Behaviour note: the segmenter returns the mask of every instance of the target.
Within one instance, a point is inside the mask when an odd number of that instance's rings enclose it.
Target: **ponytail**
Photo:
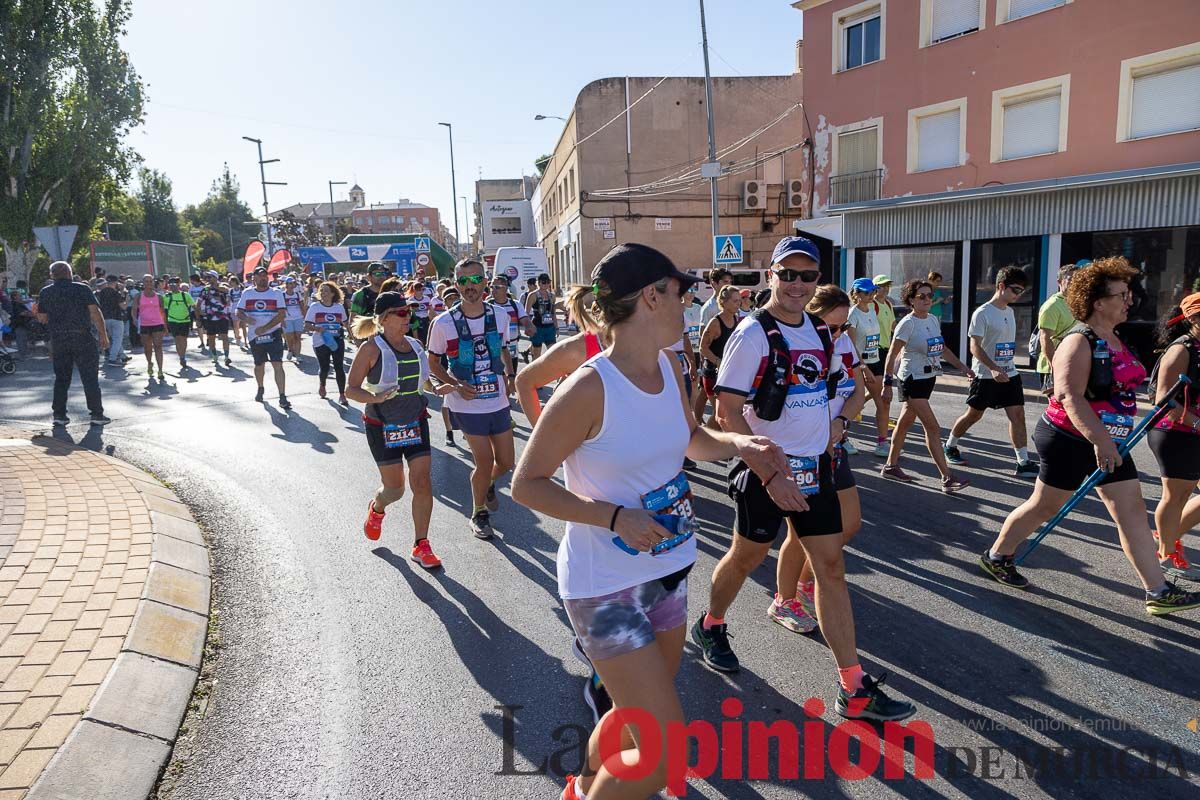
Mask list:
[[[571,319],[583,330],[595,333],[600,333],[603,327],[592,312],[592,306],[594,302],[593,291],[591,286],[578,285],[571,288],[564,301]]]
[[[382,328],[378,323],[376,317],[363,315],[355,318],[351,325],[351,333],[356,339],[363,340],[370,338],[381,332]]]

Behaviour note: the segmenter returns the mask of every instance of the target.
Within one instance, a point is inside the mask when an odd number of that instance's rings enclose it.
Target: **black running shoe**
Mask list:
[[[260,386],[257,390],[255,398],[255,401],[260,403],[264,401],[264,396],[265,392],[264,387]]]
[[[1151,615],[1157,616],[1200,607],[1200,593],[1183,591],[1174,584],[1168,582],[1165,589],[1159,596],[1154,596],[1149,593],[1146,594],[1146,610]]]
[[[230,358],[227,354],[224,358],[224,364],[226,367],[230,367],[232,363],[231,359]]]
[[[737,657],[733,652],[729,644],[730,633],[728,634],[726,624],[716,625],[706,629],[703,624],[704,616],[703,614],[693,626],[691,631],[692,639],[702,650],[704,662],[714,670],[726,673],[734,673],[739,671],[740,665]]]
[[[100,414],[92,414],[90,417],[90,424],[96,426],[103,426],[112,422],[112,419],[102,413]]]
[[[1040,470],[1039,465],[1030,461],[1017,462],[1014,471],[1015,476],[1020,477],[1035,477],[1039,475]]]
[[[584,701],[592,713],[594,725],[598,725],[601,718],[612,708],[613,703],[606,689],[595,672],[585,681],[583,692]]]
[[[944,454],[948,462],[955,465],[966,465],[967,461],[963,458],[959,449],[957,446],[944,446]]]
[[[278,403],[281,408],[288,410],[292,408],[292,405],[284,394],[279,395],[279,399]]]
[[[448,448],[452,447],[456,447],[456,443],[455,438],[451,432],[447,432],[445,439],[445,443]]]
[[[494,532],[490,524],[490,517],[486,510],[475,513],[470,520],[470,527],[473,534],[477,539],[486,540],[493,538]]]
[[[65,426],[70,424],[70,420],[68,416],[64,415],[53,415],[53,425],[57,427]]]
[[[980,557],[979,562],[982,569],[999,583],[1013,588],[1024,589],[1028,587],[1029,583],[1027,579],[1018,572],[1015,566],[1013,557],[1009,556],[1003,557],[998,561],[993,560],[989,551],[985,551]]]
[[[891,699],[881,688],[887,677],[887,673],[882,673],[878,679],[873,679],[868,675],[863,675],[863,687],[852,694],[839,685],[835,706],[836,712],[844,718],[854,720],[868,720],[882,722],[904,720],[916,713],[916,706],[910,702]]]

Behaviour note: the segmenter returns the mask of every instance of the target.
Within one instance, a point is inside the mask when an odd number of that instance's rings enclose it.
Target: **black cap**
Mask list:
[[[264,274],[268,274],[269,272],[268,268],[263,266],[259,266],[253,270],[252,274],[256,275],[261,273]]]
[[[600,284],[605,284],[615,297],[625,297],[664,278],[673,277],[680,281],[684,290],[699,282],[699,278],[680,271],[667,256],[648,246],[635,243],[626,243],[613,248],[599,261],[592,273],[593,288],[598,288]]]
[[[408,300],[402,293],[394,291],[387,291],[379,294],[376,299],[374,307],[374,313],[377,317],[389,310],[397,308],[408,308]]]
[[[107,277],[107,282],[120,282],[121,280],[120,276],[110,273]]]
[[[371,274],[381,273],[387,274],[391,274],[391,270],[384,263],[377,261],[370,263],[368,269],[368,273]]]

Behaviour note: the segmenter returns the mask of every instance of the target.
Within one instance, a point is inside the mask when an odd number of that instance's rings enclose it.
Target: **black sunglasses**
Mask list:
[[[1016,285],[1006,285],[1006,289],[1014,293],[1014,295],[1019,296],[1023,294],[1026,290],[1026,286]]]
[[[787,283],[793,282],[798,278],[806,283],[814,283],[820,279],[820,271],[816,269],[795,270],[787,268],[781,269],[772,269],[771,272],[781,281]]]

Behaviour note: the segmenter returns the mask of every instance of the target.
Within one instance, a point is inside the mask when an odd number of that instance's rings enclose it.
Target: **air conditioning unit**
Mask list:
[[[787,209],[799,209],[803,207],[804,199],[804,192],[803,181],[800,179],[792,179],[787,182]]]
[[[742,207],[744,211],[761,211],[765,209],[767,188],[765,181],[757,180],[750,180],[743,183]]]

